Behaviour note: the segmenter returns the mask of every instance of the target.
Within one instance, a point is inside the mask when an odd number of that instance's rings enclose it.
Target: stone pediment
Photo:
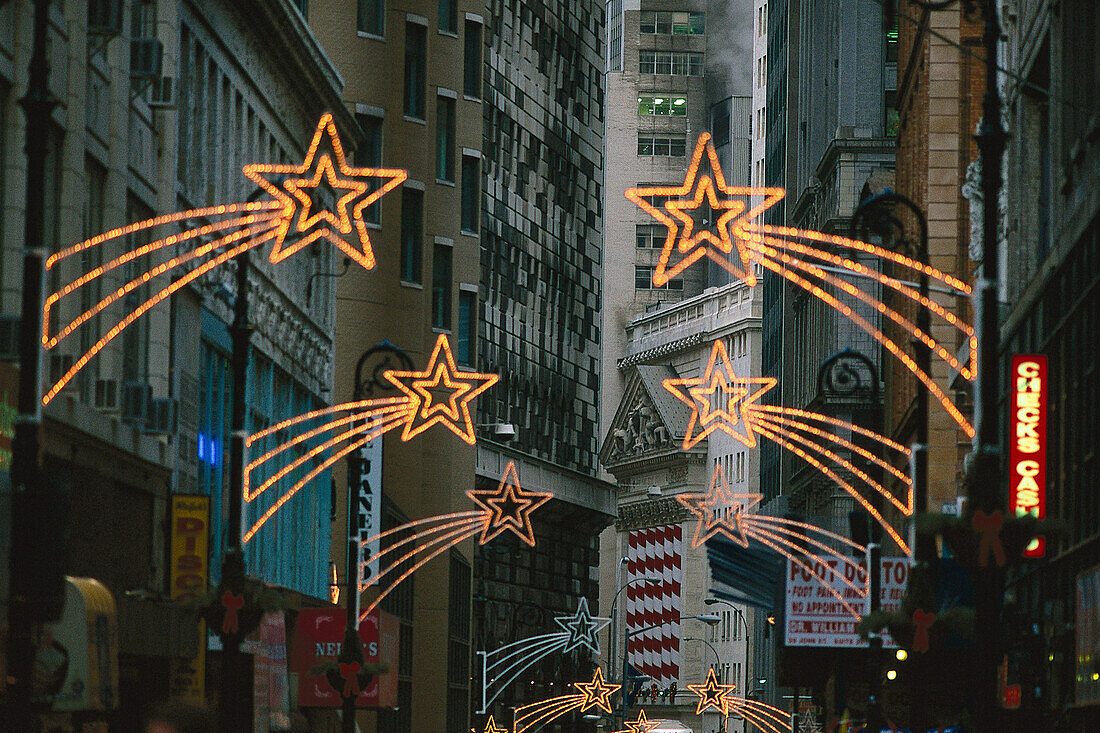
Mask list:
[[[691,410],[662,387],[662,380],[679,376],[671,366],[638,365],[633,368],[600,452],[601,463],[608,468],[637,460],[675,452],[681,447]]]

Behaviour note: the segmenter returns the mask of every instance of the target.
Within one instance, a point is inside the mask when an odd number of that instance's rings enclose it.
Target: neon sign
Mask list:
[[[274,241],[269,261],[280,262],[319,238],[327,239],[366,269],[373,269],[375,261],[362,211],[408,178],[405,170],[349,167],[331,114],[325,113],[319,121],[302,165],[273,165],[251,164],[243,167],[243,172],[277,200],[223,204],[167,214],[107,231],[47,257],[45,264],[47,273],[75,255],[123,237],[147,235],[164,226],[204,218],[207,223],[145,243],[86,272],[47,296],[43,306],[42,347],[50,350],[111,305],[140,288],[167,276],[176,278],[154,292],[101,335],[46,392],[41,401],[46,406],[111,341],[157,304],[218,266],[266,242]],[[163,261],[133,277],[66,322],[56,334],[51,334],[51,309],[99,277],[148,256],[160,256]],[[319,204],[312,193],[323,185],[340,194],[333,211]],[[164,249],[174,253],[180,245],[195,245],[192,249],[164,258]],[[289,247],[285,240],[292,227],[297,236]],[[354,233],[356,244],[347,240]]]
[[[695,378],[670,378],[663,381],[663,387],[692,409],[683,443],[685,451],[715,431],[721,430],[749,447],[755,447],[758,434],[789,450],[845,490],[880,524],[903,551],[908,551],[906,542],[875,505],[874,496],[882,496],[906,516],[912,515],[915,506],[911,477],[874,452],[826,429],[830,427],[843,429],[877,445],[882,452],[908,458],[909,450],[896,442],[874,432],[829,416],[797,409],[757,404],[757,400],[777,383],[773,378],[745,378],[735,374],[722,340],[715,340],[702,376]],[[830,444],[853,452],[897,479],[897,483],[906,489],[906,497],[900,498],[864,470],[833,450]],[[836,469],[841,469],[846,475],[842,476]]]
[[[933,378],[919,367],[902,346],[834,293],[839,292],[865,306],[857,310],[881,315],[920,341],[966,380],[973,380],[977,342],[973,327],[936,301],[924,296],[905,279],[888,276],[857,258],[869,256],[915,275],[926,275],[953,296],[968,296],[972,290],[966,283],[927,264],[866,242],[809,230],[765,225],[754,221],[785,195],[783,189],[728,186],[708,132],[699,137],[682,185],[632,188],[624,191],[627,198],[667,227],[668,231],[653,278],[654,286],[661,287],[703,257],[708,257],[751,287],[757,283],[754,266],[769,270],[810,293],[870,334],[922,382],[969,437],[974,437],[974,428]],[[869,279],[900,301],[917,305],[961,335],[968,345],[968,358],[962,362],[954,355],[953,338],[939,341],[889,304],[890,298],[880,299],[833,273],[839,268],[843,274]],[[714,226],[700,225],[689,212],[704,212],[704,202],[715,214]],[[700,171],[705,157],[710,173]],[[763,201],[750,207],[752,200]]]
[[[1010,507],[1015,516],[1032,515],[1042,520],[1045,516],[1046,424],[1047,396],[1047,358],[1043,355],[1015,355],[1012,359],[1012,394],[1010,427]],[[1037,536],[1022,553],[1029,558],[1043,557],[1045,553],[1045,539]]]

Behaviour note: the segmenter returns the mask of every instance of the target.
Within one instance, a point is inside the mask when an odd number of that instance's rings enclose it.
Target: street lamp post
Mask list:
[[[715,656],[716,673],[721,679],[721,673],[720,669],[721,665],[720,657],[717,650],[711,642],[697,637],[685,637],[682,641],[698,641],[708,646]],[[725,733],[728,721],[728,716],[721,713],[721,723],[720,732]]]
[[[628,630],[624,623],[624,642],[622,676],[622,684],[620,690],[622,702],[621,707],[621,721],[624,726],[627,716],[627,705],[628,657],[629,641],[632,636],[660,627],[672,622],[672,620],[668,620],[634,630]],[[677,621],[692,620],[699,620],[712,626],[718,623],[720,619],[717,615],[709,614],[702,615],[683,615],[678,617]]]
[[[365,661],[361,643],[358,634],[360,543],[361,539],[358,517],[355,507],[362,490],[363,455],[361,448],[348,454],[347,542],[345,588],[346,619],[345,634],[338,660],[342,670],[348,670],[348,674],[357,674]],[[357,362],[354,374],[352,402],[362,400],[364,392],[370,397],[375,387],[392,388],[382,375],[387,369],[392,369],[391,356],[400,362],[400,369],[411,370],[413,365],[411,360],[404,351],[387,341],[383,341],[364,352]],[[355,721],[356,701],[358,697],[358,684],[349,688],[354,694],[345,694],[344,686],[338,689],[342,699],[342,733],[355,733]],[[364,381],[362,374],[364,367],[372,358],[382,357],[380,362],[374,366],[370,380]],[[370,487],[374,490],[381,491],[381,487]]]

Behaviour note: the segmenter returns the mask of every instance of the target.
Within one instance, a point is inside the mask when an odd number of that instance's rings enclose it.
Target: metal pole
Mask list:
[[[252,328],[248,320],[248,283],[249,255],[247,250],[235,257],[237,290],[234,305],[234,318],[229,330],[232,338],[233,399],[230,465],[230,492],[227,541],[222,570],[222,583],[226,589],[244,598],[245,572],[241,538],[246,413],[247,375]],[[245,717],[244,684],[247,674],[246,660],[240,650],[242,635],[225,633],[222,637],[223,645],[223,661],[219,694],[219,714],[223,733],[236,733],[248,729],[249,724]]]
[[[998,220],[1005,133],[1001,124],[1001,102],[997,83],[998,49],[1000,31],[996,0],[987,0],[983,5],[985,21],[983,37],[986,62],[982,120],[977,137],[981,158],[983,201],[983,256],[975,293],[979,369],[976,382],[974,454],[968,477],[969,491],[968,516],[979,510],[990,513],[1004,509],[1000,467],[999,358],[999,313],[997,284],[999,276]],[[990,733],[1001,730],[998,697],[998,667],[1001,661],[1001,611],[1004,571],[991,561],[987,567],[976,569],[974,578],[977,678],[975,728],[978,733]]]
[[[25,234],[19,356],[18,414],[14,431],[12,450],[12,542],[22,535],[14,528],[35,524],[34,505],[39,491],[41,411],[40,357],[41,307],[44,274],[45,164],[50,117],[57,103],[48,90],[49,64],[46,54],[49,0],[34,0],[33,47],[26,95],[20,100],[26,119],[26,146],[27,160]],[[25,556],[32,548],[12,546],[11,550],[8,661],[10,678],[8,692],[12,730],[37,731],[41,727],[32,704],[35,647],[40,623],[47,619],[35,618],[32,596],[35,588],[43,579],[33,577]]]

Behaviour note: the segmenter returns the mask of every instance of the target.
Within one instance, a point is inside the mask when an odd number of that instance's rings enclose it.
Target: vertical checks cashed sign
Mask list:
[[[627,586],[626,621],[628,631],[633,632],[650,626],[661,625],[630,637],[628,649],[629,663],[634,669],[653,678],[658,685],[664,687],[678,680],[680,668],[680,623],[682,564],[681,528],[677,523],[652,528],[630,531],[628,535],[627,567],[628,581],[636,581]],[[639,582],[644,578],[659,578],[660,582]]]

